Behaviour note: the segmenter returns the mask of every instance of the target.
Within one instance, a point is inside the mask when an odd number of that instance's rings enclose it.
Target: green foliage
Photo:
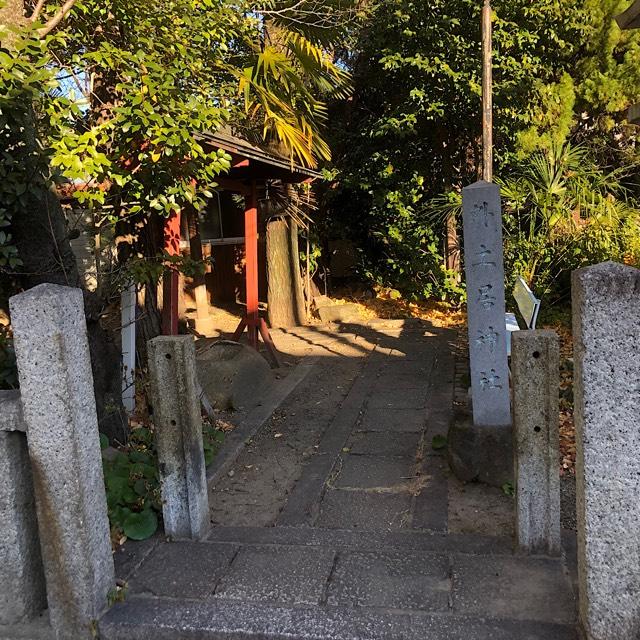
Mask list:
[[[328,233],[347,236],[363,249],[364,275],[415,296],[434,295],[459,299],[461,291],[455,288],[455,280],[442,267],[447,213],[455,213],[461,189],[478,178],[481,161],[481,86],[480,3],[475,0],[420,2],[412,0],[391,0],[375,5],[348,59],[354,76],[354,98],[347,104],[334,104],[336,164],[326,199]],[[515,179],[543,153],[564,147],[568,141],[588,142],[593,172],[616,176],[618,167],[636,165],[636,128],[622,125],[627,107],[640,99],[640,33],[620,31],[612,19],[629,4],[619,0],[548,0],[532,3],[527,0],[494,0],[494,101],[496,172],[505,182]],[[604,223],[581,234],[581,255],[617,256],[618,238],[608,249],[601,235]],[[612,194],[618,202],[621,197],[615,186],[591,185],[604,201]],[[542,250],[536,244],[518,249],[520,255]],[[529,242],[546,243],[541,228]]]
[[[433,450],[437,451],[445,449],[447,446],[448,442],[446,437],[442,435],[435,435],[432,440],[432,446]]]
[[[265,0],[259,4],[224,0],[162,0],[154,4],[138,0],[79,0],[51,36],[43,39],[27,20],[11,37],[11,49],[0,49],[0,129],[5,143],[0,166],[0,268],[15,269],[20,263],[10,233],[10,221],[14,215],[28,215],[36,187],[41,193],[61,178],[81,184],[74,194],[81,204],[97,213],[102,223],[117,227],[111,236],[118,238],[118,261],[149,260],[156,265],[169,259],[159,255],[161,219],[184,209],[201,211],[212,194],[217,177],[230,169],[230,154],[204,145],[201,135],[229,124],[257,144],[272,146],[307,166],[330,155],[320,129],[326,118],[325,98],[345,94],[348,74],[333,62],[329,49],[340,29],[335,18],[351,2],[291,3],[286,0]],[[140,265],[131,268],[140,275]]]
[[[129,538],[136,540],[146,539],[155,533],[158,525],[158,515],[161,511],[160,491],[157,467],[157,458],[153,443],[152,435],[149,429],[143,427],[132,430],[128,447],[108,456],[103,456],[103,467],[107,496],[108,512],[112,528],[122,531]],[[103,449],[109,445],[106,437],[100,436]]]
[[[513,278],[520,274],[533,285],[538,295],[553,293],[560,295],[568,293],[570,271],[579,267],[611,259],[621,262],[640,263],[640,206],[623,184],[626,174],[633,171],[633,166],[623,170],[606,171],[595,165],[587,149],[580,146],[565,145],[534,154],[523,164],[519,171],[501,184],[504,209],[503,217],[505,233],[505,270]]]
[[[156,532],[162,511],[157,456],[153,440],[153,433],[146,427],[139,427],[132,430],[128,445],[117,451],[110,449],[108,454],[103,454],[103,467],[107,496],[108,513],[112,529],[134,540],[142,540],[150,537]],[[224,441],[224,433],[205,421],[203,425],[203,441],[205,464],[209,466]],[[103,452],[110,445],[105,435],[101,434],[100,439]]]
[[[11,39],[12,48],[0,48],[0,274],[10,272],[22,264],[12,238],[11,219],[29,206],[30,196],[36,191],[48,189],[47,146],[39,141],[41,130],[47,130],[52,111],[65,112],[65,101],[52,99],[51,93],[58,85],[51,67],[52,61],[47,48],[49,40],[43,41],[33,37],[29,31],[15,33],[7,27],[0,24],[0,42],[4,43]]]
[[[13,342],[8,330],[5,326],[0,325],[0,389],[14,389],[18,387],[18,379],[15,352],[13,348]]]
[[[225,436],[224,432],[205,422],[203,425],[203,441],[205,464],[207,466],[212,462],[218,452],[224,441]]]
[[[511,482],[505,482],[501,487],[503,494],[509,497],[513,497],[515,494],[515,487],[513,483]]]

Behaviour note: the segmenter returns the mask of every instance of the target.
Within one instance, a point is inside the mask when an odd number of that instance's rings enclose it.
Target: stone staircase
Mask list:
[[[510,540],[502,538],[408,531],[374,531],[334,530],[305,527],[238,528],[222,526],[213,530],[207,542],[167,542],[157,539],[140,544],[133,553],[117,555],[117,574],[129,584],[125,601],[114,606],[98,623],[101,640],[256,639],[373,640],[394,638],[412,640],[576,640],[574,598],[570,548],[558,559],[514,555]]]

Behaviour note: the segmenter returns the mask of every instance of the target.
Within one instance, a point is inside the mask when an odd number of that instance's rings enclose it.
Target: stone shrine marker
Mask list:
[[[502,223],[499,186],[484,181],[480,181],[463,189],[463,214],[465,269],[466,274],[469,344],[473,415],[474,426],[504,426],[511,425],[510,399],[505,320],[505,303],[502,237]]]

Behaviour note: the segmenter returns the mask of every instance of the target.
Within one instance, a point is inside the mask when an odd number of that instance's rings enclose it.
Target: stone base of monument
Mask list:
[[[447,454],[450,467],[456,477],[464,482],[478,481],[496,487],[501,487],[506,483],[513,483],[512,425],[498,426],[487,426],[479,427],[474,425],[472,418],[468,413],[461,413],[455,416],[450,426],[448,436],[448,449]]]

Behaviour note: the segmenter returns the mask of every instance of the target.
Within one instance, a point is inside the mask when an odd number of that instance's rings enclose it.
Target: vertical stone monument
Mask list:
[[[82,290],[53,284],[42,284],[9,299],[24,419],[27,429],[28,448],[31,464],[50,619],[57,640],[82,640],[94,637],[96,621],[108,605],[108,595],[115,587],[115,580],[92,375]]]
[[[450,464],[457,477],[464,481],[479,480],[497,486],[513,479],[511,439],[511,415],[505,320],[505,303],[501,208],[499,186],[484,181],[480,181],[463,189],[464,256],[467,294],[468,326],[472,408],[472,419],[458,415],[449,432],[448,456]]]
[[[576,467],[579,604],[580,621],[588,640],[636,640],[640,635],[640,300],[640,270],[617,263],[608,262],[576,271],[572,277],[572,294],[575,378]]]
[[[511,423],[509,382],[506,341],[504,276],[502,238],[502,221],[499,186],[480,181],[463,189],[463,212],[465,268],[467,292],[468,332],[473,414],[474,425],[478,427],[507,425]]]

